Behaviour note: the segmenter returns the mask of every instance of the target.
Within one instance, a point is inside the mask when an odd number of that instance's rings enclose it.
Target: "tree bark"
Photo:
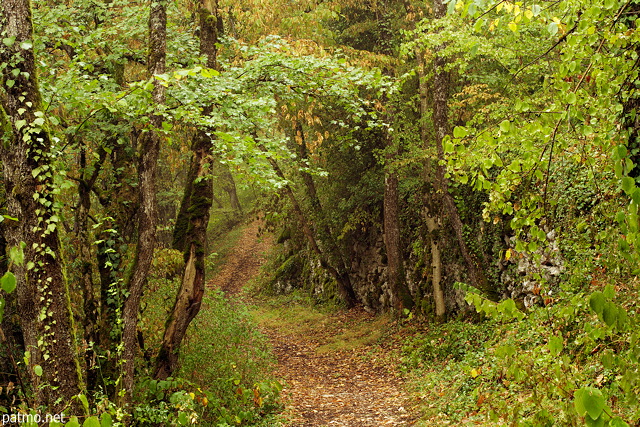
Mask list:
[[[344,270],[340,271],[336,268],[327,255],[319,246],[314,229],[308,220],[290,184],[288,182],[283,188],[291,203],[295,214],[312,251],[318,255],[322,267],[329,272],[336,282],[340,298],[347,308],[353,308],[357,302],[357,298],[352,286],[348,271]],[[268,157],[267,159],[279,178],[286,181],[285,175],[275,159]],[[267,153],[268,151],[263,144],[258,144],[258,148]]]
[[[155,378],[164,379],[172,375],[178,364],[178,352],[189,325],[200,309],[205,289],[205,260],[207,249],[207,227],[213,199],[213,184],[211,176],[212,150],[212,129],[197,129],[192,148],[193,152],[184,195],[174,233],[173,247],[184,252],[185,264],[180,287],[171,313],[166,323],[161,347],[156,361]],[[199,14],[200,34],[200,50],[207,58],[207,67],[217,69],[217,44],[223,29],[218,10],[218,0],[201,0]],[[212,105],[204,109],[203,114],[210,114]]]
[[[446,58],[439,54],[444,46],[435,49],[433,92],[434,99],[433,114],[433,121],[435,133],[435,144],[438,161],[435,172],[435,187],[448,216],[456,235],[460,250],[467,266],[473,286],[486,293],[489,297],[494,297],[495,292],[489,285],[479,260],[469,249],[463,236],[463,225],[457,207],[449,189],[449,182],[445,174],[443,140],[449,134],[448,112],[449,72],[445,70]],[[434,6],[435,18],[443,18],[446,14],[446,5],[440,0],[434,0]]]
[[[335,277],[341,278],[336,280],[339,288],[338,290],[342,298],[349,307],[354,306],[357,299],[353,287],[346,262],[332,231],[327,224],[325,212],[317,192],[316,186],[312,175],[307,170],[301,170],[301,173],[309,202],[311,206],[311,216],[315,218],[317,239],[321,244],[324,249],[325,264],[336,271]],[[308,162],[308,150],[304,130],[300,121],[296,121],[294,127],[296,141],[297,140],[299,151],[299,158],[304,162]]]
[[[242,213],[242,209],[237,193],[237,189],[235,181],[227,164],[221,164],[219,169],[221,173],[222,189],[228,194],[230,203],[231,209],[241,215]]]
[[[440,208],[437,213],[434,208],[437,203],[437,198],[432,194],[425,194],[425,208],[424,212],[430,246],[430,255],[426,261],[431,264],[431,273],[429,277],[431,280],[435,311],[436,320],[443,321],[446,315],[446,306],[444,297],[444,293],[441,282],[442,274],[442,264],[439,240],[441,240],[440,225],[439,219],[442,215]],[[419,89],[421,121],[420,126],[421,140],[426,148],[429,144],[429,135],[427,123],[428,99],[428,88],[425,70],[426,65],[423,53],[418,50],[416,53],[418,65]],[[427,159],[424,166],[425,180],[433,179],[433,163],[438,163]]]
[[[2,70],[3,93],[0,97],[0,157],[3,163],[8,215],[18,219],[6,225],[5,232],[8,248],[24,245],[24,264],[14,263],[13,271],[18,280],[16,291],[27,359],[27,368],[36,406],[43,406],[52,412],[60,412],[84,388],[80,372],[68,291],[61,254],[58,230],[59,219],[53,200],[54,189],[51,147],[52,143],[46,127],[36,75],[30,0],[3,0],[0,6],[0,32],[5,42],[0,43],[0,62],[8,65]],[[12,73],[13,69],[21,71],[17,76]]]
[[[138,166],[140,205],[138,216],[138,241],[135,260],[129,280],[128,295],[123,306],[123,362],[122,385],[124,391],[122,403],[126,405],[131,399],[134,385],[135,361],[138,348],[137,333],[137,324],[141,298],[150,269],[156,244],[156,225],[157,207],[155,187],[160,138],[155,129],[162,127],[162,116],[153,113],[150,118],[151,128],[142,134],[140,140],[140,154]],[[152,2],[149,20],[149,47],[148,72],[151,76],[164,73],[166,58],[166,3],[162,0]],[[164,103],[165,94],[164,87],[154,79],[152,98],[157,107]]]

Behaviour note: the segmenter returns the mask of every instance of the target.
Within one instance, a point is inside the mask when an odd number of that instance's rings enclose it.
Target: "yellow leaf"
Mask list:
[[[533,14],[532,10],[529,9],[524,12],[524,15],[527,20],[531,20],[533,16]]]
[[[479,371],[474,368],[474,369],[471,370],[471,375],[474,379],[475,378],[479,375]]]
[[[518,27],[516,23],[512,21],[512,22],[509,23],[508,26],[509,29],[514,32],[517,32]]]
[[[509,248],[505,253],[505,259],[508,260],[511,258],[512,254],[511,252],[511,248]]]

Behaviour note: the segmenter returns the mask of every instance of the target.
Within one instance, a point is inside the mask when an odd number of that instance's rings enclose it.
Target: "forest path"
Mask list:
[[[273,244],[271,236],[257,236],[260,224],[256,221],[246,227],[229,253],[220,271],[207,285],[221,288],[229,294],[240,294],[240,299],[252,307],[252,311],[263,332],[270,339],[277,361],[276,377],[285,383],[282,393],[285,408],[283,425],[289,427],[306,427],[337,426],[349,427],[372,426],[406,426],[414,424],[415,416],[411,413],[409,400],[398,367],[398,353],[402,338],[393,332],[395,323],[390,317],[374,316],[359,308],[350,311],[319,309],[309,304],[304,298],[254,296],[241,288],[259,274],[260,267],[265,261],[265,254]]]

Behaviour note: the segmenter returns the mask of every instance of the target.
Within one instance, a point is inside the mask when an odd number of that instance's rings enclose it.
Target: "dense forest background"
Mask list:
[[[259,288],[266,294],[306,294],[315,302],[390,314],[401,322],[428,324],[407,343],[402,355],[406,370],[423,374],[431,362],[446,362],[449,370],[426,375],[422,387],[449,384],[437,400],[439,414],[469,413],[491,425],[636,425],[640,419],[637,314],[640,232],[638,84],[640,3],[635,0],[561,1],[454,0],[429,2],[376,0],[314,1],[249,0],[103,1],[3,0],[0,10],[0,158],[5,176],[0,191],[1,290],[0,295],[0,413],[43,410],[77,415],[68,425],[256,425],[278,411],[279,384],[269,376],[269,347],[242,310],[226,303],[222,293],[204,289],[217,260],[208,243],[249,218],[258,218],[277,243]],[[226,347],[219,359],[207,356],[207,345]]]

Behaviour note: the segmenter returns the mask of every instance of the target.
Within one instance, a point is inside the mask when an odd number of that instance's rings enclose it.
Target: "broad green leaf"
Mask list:
[[[629,427],[629,424],[627,423],[619,417],[615,417],[609,421],[609,427]]]
[[[39,365],[35,365],[34,368],[34,373],[39,377],[43,375],[43,370],[41,366]]]
[[[602,315],[603,320],[607,325],[611,327],[616,323],[618,314],[618,310],[616,304],[610,301],[606,301],[603,308]]]
[[[598,291],[595,291],[590,297],[589,301],[589,305],[592,310],[599,315],[601,315],[603,311],[605,302],[605,298],[602,292]]]
[[[585,387],[575,391],[574,396],[574,405],[578,414],[583,417],[587,415],[593,420],[597,420],[604,410],[605,404],[604,398],[600,390],[592,387]]]
[[[10,293],[14,291],[16,287],[16,283],[17,283],[15,275],[12,272],[8,271],[0,279],[0,286],[6,293]]]
[[[559,355],[563,348],[563,341],[562,337],[555,336],[551,336],[548,341],[547,346],[550,350],[550,354],[555,357],[555,356]]]
[[[466,136],[467,136],[468,132],[466,128],[465,127],[457,126],[456,126],[453,131],[453,133],[454,137],[458,138],[462,138]]]
[[[510,131],[511,127],[511,122],[508,120],[504,120],[500,125],[500,129],[503,133],[507,133]]]
[[[100,426],[103,427],[111,427],[113,424],[112,418],[110,414],[108,413],[103,413],[100,418],[101,418]]]
[[[99,419],[95,416],[91,416],[86,419],[82,425],[84,427],[101,427],[101,424]]]
[[[631,177],[627,176],[624,176],[621,181],[622,185],[622,189],[626,192],[624,193],[630,194],[633,188],[634,190],[635,186],[635,179]]]
[[[558,24],[554,22],[548,23],[547,30],[551,36],[555,36],[558,32]]]
[[[80,427],[80,425],[76,416],[73,416],[65,425],[65,427]]]
[[[604,297],[607,299],[613,299],[615,296],[615,289],[613,285],[609,284],[607,284],[604,289],[603,292]]]

